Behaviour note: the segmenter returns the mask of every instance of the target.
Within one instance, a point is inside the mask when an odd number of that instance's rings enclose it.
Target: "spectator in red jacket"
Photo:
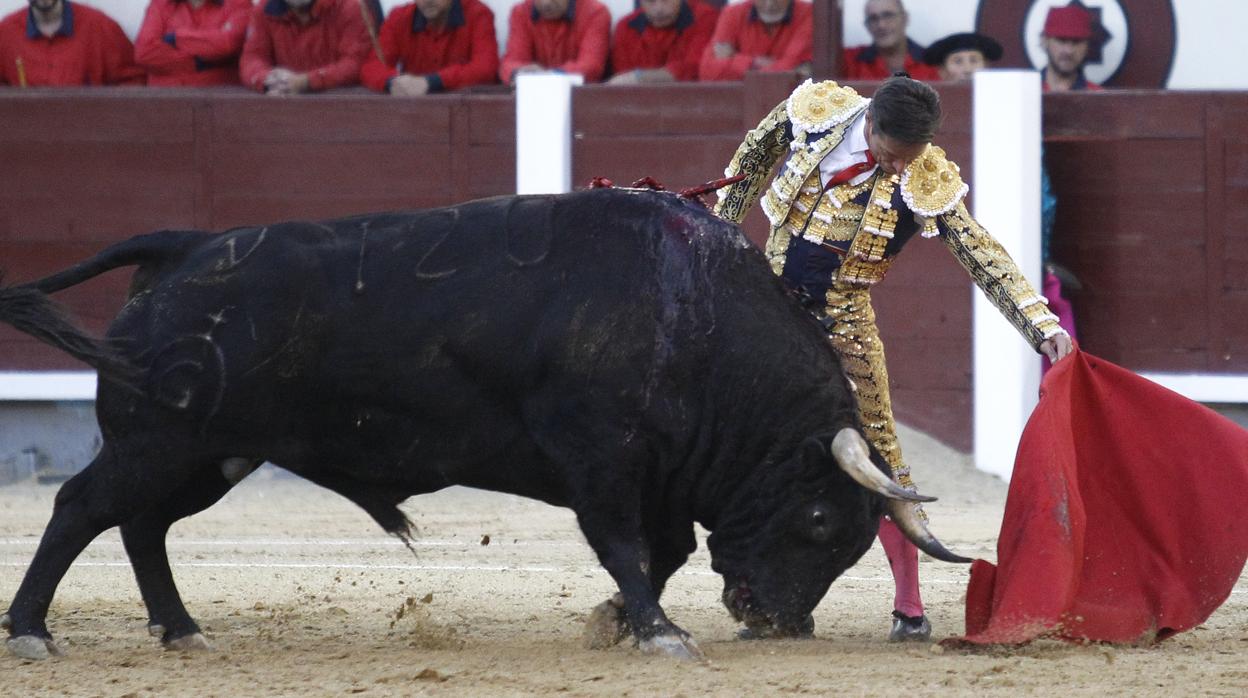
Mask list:
[[[394,8],[380,30],[381,59],[373,53],[362,67],[361,80],[369,88],[395,95],[416,96],[495,82],[499,63],[493,12],[478,0],[416,0],[416,2]]]
[[[238,63],[252,7],[251,0],[152,0],[148,7],[135,44],[136,63],[147,71],[147,84],[153,86],[205,86],[239,84]]]
[[[0,84],[20,86],[65,86],[143,84],[143,71],[135,65],[133,45],[117,23],[99,10],[67,0],[29,0],[29,9],[16,11],[0,20]]]
[[[903,70],[916,80],[939,80],[938,70],[923,61],[924,48],[908,38],[906,33],[909,19],[901,0],[867,0],[865,8],[865,24],[873,40],[871,44],[845,48],[843,59],[846,80],[883,80]]]
[[[524,0],[512,8],[509,20],[509,33],[506,50],[501,63],[500,76],[504,83],[512,84],[516,73],[550,71],[581,74],[586,82],[598,82],[604,75],[609,44],[610,12],[599,0]]]
[[[703,51],[699,69],[699,80],[740,80],[748,70],[768,72],[796,71],[809,73],[813,52],[813,16],[811,3],[800,0],[754,0],[726,6],[720,14],[713,37]]]
[[[640,0],[638,8],[619,21],[615,28],[610,60],[614,75],[608,82],[612,84],[628,84],[696,80],[702,51],[713,33],[719,11],[697,0]]]
[[[364,10],[358,0],[265,0],[253,10],[239,67],[244,84],[256,90],[279,96],[318,91],[357,84],[362,63],[370,50],[370,39],[364,25]]]

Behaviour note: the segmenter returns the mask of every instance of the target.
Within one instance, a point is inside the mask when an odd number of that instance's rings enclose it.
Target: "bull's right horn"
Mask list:
[[[912,502],[936,502],[936,498],[923,495],[904,489],[885,474],[871,462],[868,447],[865,440],[857,430],[847,427],[838,432],[832,443],[831,451],[840,468],[860,485],[891,500],[902,500]]]
[[[949,563],[972,563],[972,559],[960,556],[950,551],[934,536],[930,533],[920,517],[915,506],[906,502],[894,500],[889,500],[886,504],[889,517],[915,546],[932,557]]]

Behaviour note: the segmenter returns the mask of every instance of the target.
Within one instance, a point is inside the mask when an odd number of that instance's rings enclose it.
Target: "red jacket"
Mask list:
[[[609,10],[597,0],[570,0],[564,17],[557,20],[540,19],[533,0],[525,0],[512,9],[509,19],[509,35],[506,50],[501,62],[500,75],[503,82],[510,83],[515,71],[522,66],[535,63],[549,69],[582,75],[587,83],[601,80],[604,73],[609,44],[610,18]]]
[[[752,2],[743,2],[726,6],[720,14],[714,34],[703,51],[699,71],[700,80],[740,80],[750,68],[754,58],[764,56],[775,60],[761,71],[766,72],[792,71],[802,64],[811,61],[813,56],[813,11],[811,3],[800,0],[793,0],[787,14],[773,34],[759,18]],[[722,60],[714,55],[714,45],[718,43],[728,43],[736,49],[736,54]]]
[[[198,8],[193,8],[187,0],[151,0],[135,42],[136,62],[147,71],[149,86],[204,86],[238,84],[238,60],[252,9],[251,0],[208,0]]]
[[[652,27],[641,9],[636,10],[619,21],[615,28],[611,53],[611,65],[613,73],[623,73],[631,70],[665,68],[676,80],[687,81],[696,79],[703,49],[714,31],[718,14],[717,10],[696,0],[683,0],[674,25],[664,28]]]
[[[117,23],[99,10],[65,0],[61,28],[51,37],[44,37],[38,30],[29,8],[17,11],[0,20],[0,84],[23,86],[64,86],[140,84],[144,82],[143,71],[135,65],[133,46]]]
[[[364,27],[360,0],[315,0],[311,8],[312,21],[305,26],[300,24],[283,0],[266,0],[254,9],[248,29],[240,64],[242,83],[259,91],[264,91],[264,81],[270,71],[278,66],[309,75],[309,90],[318,91],[358,83],[360,67],[371,48],[371,41]]]
[[[846,48],[842,54],[846,80],[881,80],[891,77],[892,73],[887,66],[884,59],[872,44]],[[907,39],[907,52],[903,69],[915,80],[940,80],[938,69],[923,62],[923,47],[911,40]]]
[[[386,91],[389,80],[401,74],[424,75],[429,81],[430,92],[458,89],[469,85],[493,83],[496,79],[499,62],[493,12],[478,0],[453,0],[445,25],[441,28],[431,28],[414,3],[394,8],[380,30],[380,40],[384,61],[371,52],[361,71],[361,80],[367,87],[379,91]]]

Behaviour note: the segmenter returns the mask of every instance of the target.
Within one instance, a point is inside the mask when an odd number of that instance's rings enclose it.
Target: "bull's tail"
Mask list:
[[[112,246],[93,257],[65,270],[19,286],[6,287],[0,282],[0,321],[65,352],[96,369],[100,374],[125,385],[137,387],[141,370],[125,353],[119,342],[92,337],[74,323],[64,308],[51,299],[47,294],[68,288],[113,269],[127,266],[160,264],[181,257],[189,247],[188,242],[208,234],[188,231],[166,231],[137,237]]]
[[[141,235],[111,246],[92,257],[64,270],[22,285],[46,293],[54,293],[78,284],[111,270],[129,266],[147,266],[161,264],[181,259],[194,243],[212,234],[200,231],[174,231],[170,230]]]
[[[92,337],[75,325],[62,307],[42,292],[29,286],[0,288],[0,321],[65,352],[91,366],[101,373],[124,384],[135,385],[139,371],[124,355],[116,343]]]

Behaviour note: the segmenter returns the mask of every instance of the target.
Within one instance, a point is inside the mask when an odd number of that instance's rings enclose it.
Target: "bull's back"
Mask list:
[[[557,370],[581,379],[625,385],[653,371],[655,351],[674,351],[661,346],[690,310],[707,322],[707,280],[724,260],[751,251],[739,230],[669,194],[620,190],[593,190],[566,195],[486,199],[444,209],[360,216],[317,223],[298,222],[240,229],[202,240],[176,268],[164,270],[125,310],[112,331],[151,347],[151,370],[166,398],[186,392],[195,380],[216,382],[242,403],[296,398],[311,389],[330,395],[403,401],[414,395],[453,395],[470,382],[492,392],[525,392]],[[187,365],[203,367],[190,376]]]

